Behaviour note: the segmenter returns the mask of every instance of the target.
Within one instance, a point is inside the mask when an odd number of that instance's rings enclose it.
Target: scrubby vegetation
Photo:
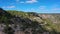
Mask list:
[[[39,14],[38,13],[34,13],[34,12],[22,12],[23,11],[7,10],[6,11],[0,8],[0,24],[3,24],[6,25],[3,30],[4,33],[8,34],[10,33],[13,34],[13,33],[15,30],[14,29],[17,29],[19,27],[19,30],[25,32],[25,33],[28,32],[29,33],[30,30],[30,33],[32,33],[32,34],[44,34],[45,33],[45,34],[60,34],[60,25],[59,24],[60,24],[60,22],[59,23],[58,22],[57,23],[54,23],[54,21],[52,20],[52,17],[49,18],[48,16],[47,18],[44,18],[44,16],[42,16]],[[51,16],[53,16],[54,19],[56,19],[56,20],[60,20],[56,17],[57,16],[52,14]],[[13,23],[14,25],[12,25]],[[59,15],[58,16],[59,16]],[[60,17],[59,17],[60,18]],[[9,26],[10,25],[10,26]]]

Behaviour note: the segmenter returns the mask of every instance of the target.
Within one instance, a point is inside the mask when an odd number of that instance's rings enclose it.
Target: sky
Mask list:
[[[5,10],[15,10],[28,12],[32,12],[43,13],[60,13],[60,0],[0,0],[0,7],[4,9]]]

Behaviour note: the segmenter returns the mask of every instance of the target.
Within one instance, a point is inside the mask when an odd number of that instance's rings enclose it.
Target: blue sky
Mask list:
[[[60,0],[0,0],[0,7],[4,9],[5,10],[15,10],[28,12],[32,12],[45,13],[60,13]]]

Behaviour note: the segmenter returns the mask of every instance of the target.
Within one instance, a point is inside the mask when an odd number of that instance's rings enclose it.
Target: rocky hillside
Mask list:
[[[35,13],[35,12],[22,12],[22,11],[7,10],[6,11],[0,8],[0,24],[3,24],[3,29],[2,30],[4,29],[4,27],[6,27],[6,24],[8,24],[9,25],[9,27],[12,27],[12,29],[14,29],[16,33],[16,31],[23,31],[24,33],[28,34],[29,32],[30,34],[60,34],[60,14],[39,14],[39,13]],[[4,25],[5,25],[5,26]],[[1,28],[1,27],[0,28]],[[26,32],[27,32],[27,33]]]

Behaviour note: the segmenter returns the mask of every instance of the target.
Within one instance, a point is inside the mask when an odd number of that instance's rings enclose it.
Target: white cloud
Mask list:
[[[39,1],[36,0],[28,0],[30,1],[26,1],[26,3],[34,3]]]
[[[55,9],[51,9],[54,10],[60,10],[60,8],[53,8]]]
[[[60,5],[53,5],[49,7],[45,6],[42,6],[38,7],[39,10],[43,12],[56,12],[60,11],[60,8],[58,6]]]
[[[48,11],[47,7],[45,6],[40,6],[38,9],[41,11]]]
[[[1,7],[4,8],[15,8],[15,6],[3,6],[5,7]]]
[[[46,9],[46,6],[41,6],[38,8],[42,10]]]
[[[19,2],[21,0],[16,0],[16,2]]]
[[[59,8],[60,5],[56,4],[54,5],[52,5],[51,8],[52,11],[56,11],[60,10],[60,6]]]
[[[24,1],[16,0],[17,3],[35,3],[39,1],[36,0],[28,0]]]
[[[47,6],[41,5],[43,6],[39,6],[36,10],[42,13],[46,13],[49,12],[49,9],[47,9]]]
[[[22,1],[21,1],[20,3],[26,3]]]

